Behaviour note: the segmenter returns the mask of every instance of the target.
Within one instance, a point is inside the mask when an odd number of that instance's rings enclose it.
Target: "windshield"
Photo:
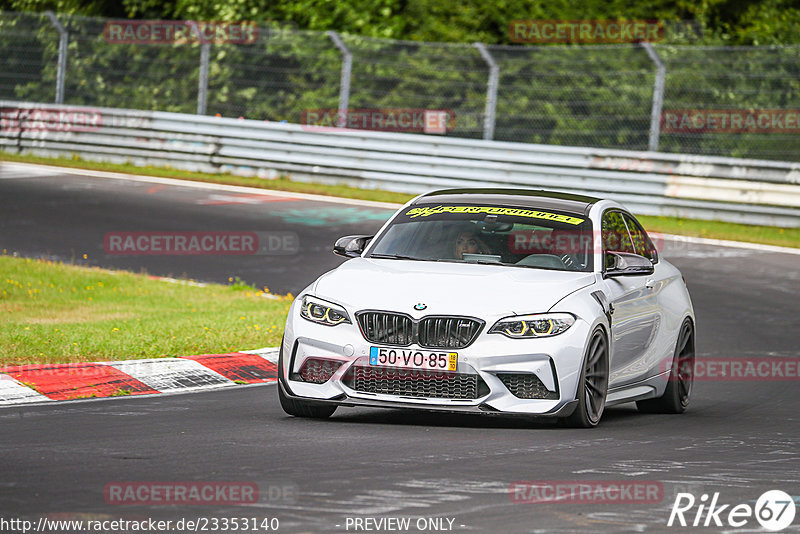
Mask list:
[[[520,267],[570,271],[592,271],[592,230],[590,221],[580,215],[505,206],[452,204],[454,205],[414,206],[405,208],[394,217],[386,231],[381,234],[366,257],[380,259],[403,259],[508,265]]]

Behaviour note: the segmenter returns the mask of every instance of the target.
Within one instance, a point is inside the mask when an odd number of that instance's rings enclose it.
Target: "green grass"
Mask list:
[[[244,284],[199,286],[151,279],[144,275],[0,255],[0,367],[36,363],[56,363],[117,360],[230,352],[279,345],[292,295],[265,299],[265,293]]]
[[[782,228],[767,226],[760,226],[714,221],[687,219],[672,217],[637,216],[647,231],[698,237],[747,242],[774,245],[788,247],[800,248],[800,228]]]
[[[171,178],[256,187],[268,189],[396,203],[405,203],[415,195],[370,189],[363,189],[342,185],[332,185],[297,182],[285,177],[270,180],[253,177],[244,177],[227,174],[211,174],[156,167],[140,167],[129,164],[116,164],[85,161],[78,158],[48,158],[24,155],[15,155],[0,151],[0,160],[45,164],[106,171],[148,175]],[[775,245],[789,247],[800,248],[800,228],[785,229],[767,226],[757,226],[733,223],[666,217],[639,216],[647,231]]]

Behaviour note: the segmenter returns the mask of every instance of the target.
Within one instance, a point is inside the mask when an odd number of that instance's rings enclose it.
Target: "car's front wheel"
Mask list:
[[[280,404],[285,413],[297,417],[324,419],[330,417],[335,411],[337,407],[336,405],[306,402],[288,397],[284,392],[283,375],[283,346],[282,344],[279,352],[278,375],[278,393]]]
[[[577,390],[578,406],[570,416],[561,420],[565,425],[570,427],[591,428],[597,426],[604,411],[608,386],[609,368],[609,355],[607,339],[603,330],[598,327],[594,332],[589,342]]]
[[[695,356],[694,332],[691,320],[687,318],[682,325],[678,338],[666,390],[660,398],[637,401],[637,409],[643,413],[656,413],[679,414],[684,412],[688,407],[693,387],[693,381]]]

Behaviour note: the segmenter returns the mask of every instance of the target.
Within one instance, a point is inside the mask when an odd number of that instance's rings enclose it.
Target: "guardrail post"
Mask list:
[[[17,130],[15,138],[15,146],[17,154],[21,154],[22,150],[22,146],[21,142],[23,130],[22,110],[18,108],[17,113]]]
[[[484,119],[484,126],[483,139],[488,140],[492,140],[494,135],[495,122],[496,118],[496,109],[499,74],[499,67],[486,47],[484,43],[474,43],[473,46],[477,48],[482,57],[489,67],[489,79],[488,79]]]
[[[352,54],[337,32],[331,30],[325,32],[342,54],[342,66],[340,80],[340,89],[337,126],[341,128],[345,128],[347,124],[347,118],[349,105],[352,62]]]
[[[197,115],[205,115],[207,111],[208,79],[210,55],[210,43],[202,43],[201,48],[199,71],[197,110]]]
[[[657,68],[654,86],[653,99],[652,105],[648,149],[650,151],[658,151],[660,138],[660,121],[662,112],[665,83],[666,68],[663,62],[652,46],[650,42],[642,42],[641,44]]]
[[[68,32],[60,22],[52,10],[44,13],[49,19],[51,23],[59,33],[59,47],[57,65],[56,93],[55,104],[63,104],[64,100],[66,67],[68,42]]]

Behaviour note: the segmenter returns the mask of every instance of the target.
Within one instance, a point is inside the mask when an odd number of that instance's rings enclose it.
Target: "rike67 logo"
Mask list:
[[[698,499],[690,493],[678,493],[673,504],[667,526],[694,527],[711,527],[756,528],[753,519],[763,528],[769,531],[782,531],[791,525],[795,517],[796,507],[793,497],[781,490],[771,490],[762,494],[757,500],[754,506],[743,503],[735,505],[718,503],[720,495],[717,491],[709,498],[709,494],[704,494]]]

